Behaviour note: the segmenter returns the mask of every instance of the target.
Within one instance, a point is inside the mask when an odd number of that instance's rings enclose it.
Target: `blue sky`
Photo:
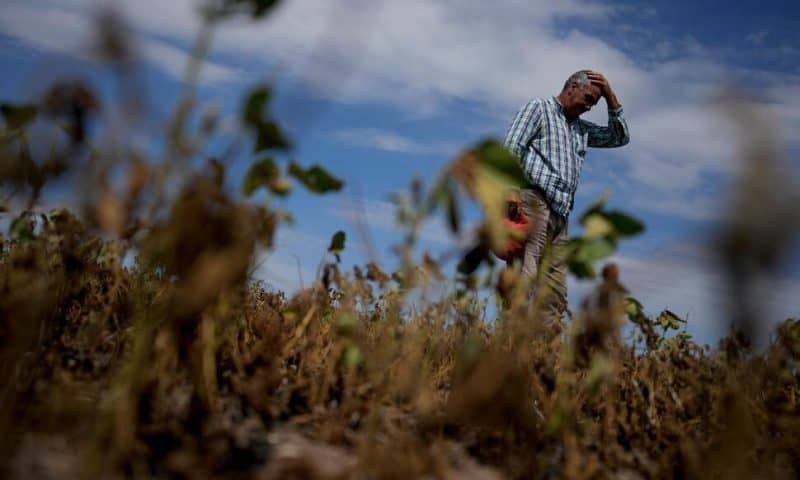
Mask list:
[[[297,146],[292,156],[302,164],[321,163],[346,180],[348,186],[339,194],[319,198],[297,191],[284,205],[296,215],[297,224],[280,232],[277,249],[266,255],[258,276],[278,288],[292,290],[311,281],[332,233],[342,227],[350,235],[344,263],[363,263],[369,255],[352,218],[365,219],[373,251],[388,269],[395,263],[390,247],[400,240],[389,193],[404,190],[415,175],[430,183],[458,150],[486,136],[502,137],[514,112],[530,98],[556,94],[567,75],[584,67],[604,72],[624,106],[633,138],[626,148],[589,151],[576,198],[576,213],[608,189],[611,206],[632,212],[646,221],[648,233],[624,244],[616,258],[622,268],[622,280],[653,314],[666,307],[689,319],[689,331],[703,341],[713,341],[725,316],[724,278],[714,260],[713,233],[726,211],[730,182],[738,170],[741,133],[714,100],[725,86],[749,92],[765,113],[770,130],[789,154],[800,152],[800,5],[796,2],[637,2],[417,0],[294,0],[265,22],[231,21],[216,33],[212,50],[201,74],[199,103],[215,105],[225,117],[235,118],[243,93],[253,85],[267,80],[276,90],[274,110]],[[147,126],[133,129],[137,141],[153,147],[153,129],[166,119],[179,93],[187,52],[199,25],[192,1],[5,0],[0,18],[0,100],[35,98],[53,77],[64,75],[85,77],[107,96],[114,95],[114,84],[105,68],[91,59],[92,19],[98,5],[116,6],[135,35],[137,52],[143,63]],[[764,299],[771,307],[763,316],[768,323],[799,314],[800,275],[791,267],[765,282]],[[453,250],[454,243],[438,220],[425,227],[421,248],[437,253]],[[577,306],[588,285],[571,282],[571,303]],[[585,117],[598,123],[605,120],[603,101]],[[233,177],[239,178],[248,165],[243,158],[232,165]],[[798,175],[796,160],[787,172]]]

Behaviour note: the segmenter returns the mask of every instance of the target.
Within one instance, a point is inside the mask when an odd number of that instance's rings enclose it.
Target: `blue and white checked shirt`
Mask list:
[[[518,112],[510,127],[505,140],[505,146],[518,157],[530,185],[540,188],[551,209],[566,219],[572,209],[576,190],[587,147],[601,147],[608,148],[621,146],[629,143],[629,133],[627,124],[622,114],[622,107],[608,110],[609,119],[608,126],[600,126],[579,118],[571,122],[567,121],[561,105],[555,97],[544,99],[534,99]]]

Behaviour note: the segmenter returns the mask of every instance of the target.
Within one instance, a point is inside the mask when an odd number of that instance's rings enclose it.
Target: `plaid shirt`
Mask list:
[[[627,144],[629,140],[628,126],[622,114],[622,108],[608,110],[609,119],[608,126],[600,126],[581,119],[568,122],[563,112],[563,108],[555,97],[544,99],[534,99],[516,114],[505,139],[505,146],[518,157],[530,185],[540,188],[551,209],[566,219],[573,207],[575,194],[587,147],[601,147],[608,148],[621,146]]]

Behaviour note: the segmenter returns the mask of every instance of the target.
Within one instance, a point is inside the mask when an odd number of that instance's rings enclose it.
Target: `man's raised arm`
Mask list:
[[[581,121],[585,126],[588,132],[588,146],[592,147],[611,148],[625,145],[630,141],[628,126],[623,114],[623,109],[606,78],[600,73],[589,70],[586,73],[589,80],[600,89],[602,95],[606,102],[608,110],[608,125],[604,127],[582,120]]]

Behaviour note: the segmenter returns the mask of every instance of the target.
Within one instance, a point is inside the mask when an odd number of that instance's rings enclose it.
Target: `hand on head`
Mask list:
[[[611,90],[609,83],[605,76],[600,73],[593,70],[585,70],[587,77],[591,83],[597,86],[600,90],[603,97],[607,98]]]

